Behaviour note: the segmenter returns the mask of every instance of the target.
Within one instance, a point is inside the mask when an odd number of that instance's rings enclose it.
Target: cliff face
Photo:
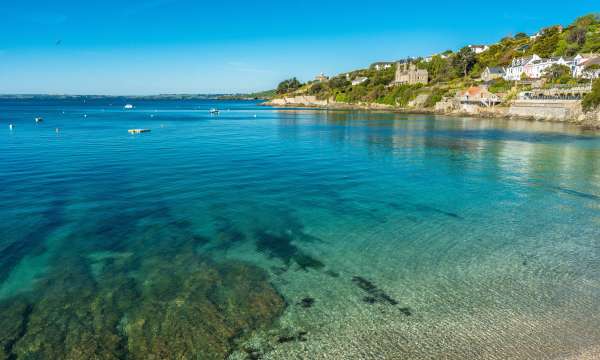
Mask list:
[[[301,96],[277,98],[264,103],[265,106],[282,107],[303,107],[327,109],[354,109],[377,110],[377,109],[384,110],[393,110],[397,108],[384,104],[370,103],[351,104],[345,103],[337,102],[332,99],[319,100],[314,96],[301,95]]]

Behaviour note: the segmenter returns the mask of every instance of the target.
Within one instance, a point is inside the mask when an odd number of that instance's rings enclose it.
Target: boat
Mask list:
[[[129,110],[133,109],[135,107],[131,104],[126,104],[124,107],[124,109]]]
[[[138,134],[150,132],[152,131],[149,129],[130,129],[127,131],[131,134]]]
[[[35,120],[36,123],[40,123],[43,122],[43,118],[41,117],[36,117]]]
[[[220,111],[218,109],[214,108],[213,108],[209,110],[209,113],[215,115],[219,114]]]

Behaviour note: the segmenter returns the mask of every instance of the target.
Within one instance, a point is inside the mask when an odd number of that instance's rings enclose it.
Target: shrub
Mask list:
[[[600,79],[596,79],[593,84],[592,91],[585,96],[582,102],[582,106],[585,111],[590,111],[595,109],[600,106]]]

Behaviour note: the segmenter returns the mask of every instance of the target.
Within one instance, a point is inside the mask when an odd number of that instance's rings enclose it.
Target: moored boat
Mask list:
[[[149,129],[130,129],[127,131],[131,134],[138,134],[150,132],[152,131]]]

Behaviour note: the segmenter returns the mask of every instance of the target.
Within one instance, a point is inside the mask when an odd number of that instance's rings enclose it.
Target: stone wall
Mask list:
[[[579,118],[582,115],[581,102],[576,100],[519,100],[513,102],[507,115],[517,117],[526,117],[540,120],[559,121],[572,121]]]

